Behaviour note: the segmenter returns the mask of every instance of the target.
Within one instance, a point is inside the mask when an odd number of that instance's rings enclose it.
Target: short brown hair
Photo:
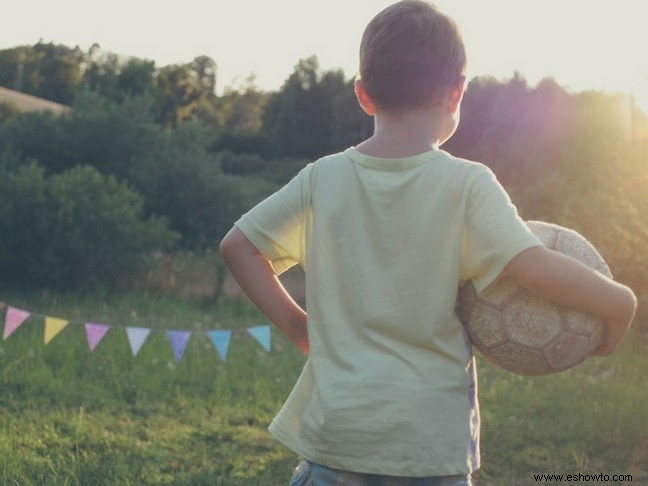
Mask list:
[[[424,105],[458,80],[465,70],[466,64],[465,48],[458,27],[452,19],[438,10],[433,4],[419,0],[403,0],[386,8],[375,16],[365,29],[360,46],[360,77],[366,92],[376,107],[385,110],[411,109]]]

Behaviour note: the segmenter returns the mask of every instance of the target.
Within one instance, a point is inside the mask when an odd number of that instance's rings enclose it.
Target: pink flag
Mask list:
[[[108,331],[110,326],[104,324],[86,323],[85,326],[86,335],[90,351],[93,351]]]
[[[5,319],[5,324],[3,334],[3,340],[6,340],[31,314],[30,312],[16,308],[12,307],[7,307]]]

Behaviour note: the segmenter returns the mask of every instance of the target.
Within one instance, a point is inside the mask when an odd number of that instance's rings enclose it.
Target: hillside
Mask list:
[[[15,105],[22,111],[26,112],[37,111],[49,111],[54,114],[59,115],[68,112],[70,108],[64,105],[6,88],[0,86],[0,103],[6,103]]]

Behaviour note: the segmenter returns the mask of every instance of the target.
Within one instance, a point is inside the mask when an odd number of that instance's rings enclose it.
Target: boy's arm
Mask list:
[[[309,353],[309,345],[306,322],[306,313],[293,299],[286,290],[275,273],[270,263],[245,236],[238,228],[233,227],[222,241],[220,245],[220,251],[225,263],[243,291],[267,318],[282,331],[295,346],[306,355]]]
[[[601,317],[606,319],[606,332],[603,344],[596,350],[595,355],[605,356],[612,353],[615,349],[633,320],[637,305],[636,297],[631,289],[595,271],[589,267],[570,257],[544,247],[533,247],[522,252],[512,259],[505,268],[502,275],[511,277],[531,292],[559,304]]]

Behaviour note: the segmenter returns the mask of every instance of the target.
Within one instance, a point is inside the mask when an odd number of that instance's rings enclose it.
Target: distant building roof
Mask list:
[[[3,87],[0,87],[0,103],[10,103],[15,105],[22,111],[30,112],[33,111],[49,111],[54,114],[59,115],[67,112],[71,109],[67,106],[30,95]]]

